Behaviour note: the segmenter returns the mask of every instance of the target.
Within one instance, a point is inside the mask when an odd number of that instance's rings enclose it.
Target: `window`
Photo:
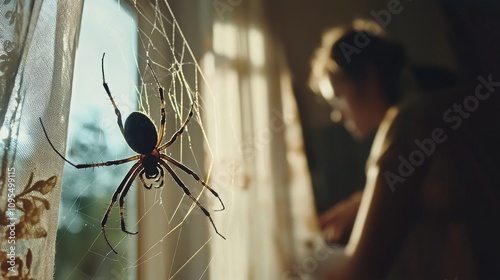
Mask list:
[[[129,113],[137,110],[138,82],[137,65],[137,16],[125,3],[112,0],[87,0],[84,4],[73,82],[66,154],[69,159],[76,163],[99,162],[122,158],[133,153],[125,143],[116,122],[116,115],[102,85],[101,59],[105,51],[104,68],[106,80],[125,121]],[[59,223],[56,245],[56,258],[55,279],[82,279],[86,277],[117,278],[123,272],[123,264],[110,258],[95,257],[106,254],[110,251],[101,234],[100,222],[113,193],[129,168],[130,164],[100,168],[78,169],[66,164],[64,171]],[[111,213],[107,228],[107,235],[115,246],[125,235],[119,230],[118,217],[119,210],[115,207]],[[130,225],[134,225],[136,219],[135,192],[133,187],[127,196],[127,218]],[[125,258],[133,258],[135,254],[134,238],[130,238],[117,247]],[[128,271],[129,275],[134,275],[133,271]]]

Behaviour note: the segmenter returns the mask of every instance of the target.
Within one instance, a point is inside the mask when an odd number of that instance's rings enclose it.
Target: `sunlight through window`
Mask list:
[[[104,61],[104,74],[117,105],[121,111],[123,120],[138,107],[137,96],[138,80],[136,63],[137,57],[137,16],[120,1],[108,0],[87,0],[84,5],[78,48],[76,55],[71,105],[69,117],[68,138],[66,153],[67,158],[77,163],[101,162],[126,157],[132,153],[126,144],[116,122],[116,115],[102,84],[102,56],[106,53]],[[99,270],[103,275],[95,275],[93,260],[94,254],[105,254],[110,250],[105,246],[94,246],[98,244],[105,244],[100,233],[100,220],[113,192],[120,182],[117,174],[125,174],[130,166],[123,166],[89,169],[76,169],[69,165],[65,165],[57,239],[56,268],[55,279],[80,279],[92,276],[91,278],[112,278],[117,262],[104,262],[100,265],[109,268]],[[133,190],[127,197],[130,208],[127,219],[135,219],[134,207],[135,203]],[[86,267],[92,271],[82,271],[81,267]],[[114,231],[110,229],[110,238],[113,238]],[[110,221],[115,221],[114,214]],[[111,228],[118,227],[114,223]]]

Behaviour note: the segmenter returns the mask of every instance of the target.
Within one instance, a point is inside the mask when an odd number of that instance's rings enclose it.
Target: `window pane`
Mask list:
[[[122,1],[106,0],[86,0],[84,8],[79,43],[76,57],[66,153],[68,159],[75,163],[95,163],[124,158],[133,154],[126,144],[116,122],[117,118],[111,103],[102,85],[101,59],[105,51],[104,68],[105,79],[111,90],[113,98],[121,111],[123,121],[132,112],[137,110],[137,86],[138,82],[136,62],[137,54],[137,17]],[[119,213],[117,205],[113,208],[107,223],[107,234],[110,241],[119,253],[119,257],[112,253],[105,257],[111,250],[102,236],[100,223],[113,194],[130,167],[131,163],[121,165],[97,168],[77,169],[67,164],[64,171],[57,244],[55,279],[123,279],[124,269],[129,277],[134,278],[136,272],[128,270],[127,265],[134,257],[134,238],[129,238],[119,230]],[[136,219],[134,187],[126,197],[127,219],[131,232]],[[115,261],[119,258],[125,258],[125,262]]]

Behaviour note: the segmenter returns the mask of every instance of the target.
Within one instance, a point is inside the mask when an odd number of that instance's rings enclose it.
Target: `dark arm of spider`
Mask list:
[[[101,224],[102,232],[104,236],[106,242],[111,249],[114,253],[118,254],[117,252],[110,243],[105,230],[105,226],[107,222],[110,213],[120,194],[120,209],[121,227],[124,232],[132,234],[137,234],[126,231],[125,226],[124,220],[123,203],[123,199],[128,191],[134,179],[141,170],[141,163],[137,161],[130,169],[118,187],[115,191],[113,195],[110,203],[102,219]]]
[[[214,190],[199,177],[195,172],[178,161],[165,154],[160,154],[160,157],[175,165],[177,167],[186,173],[190,175],[196,180],[199,182],[213,194],[220,202],[222,206],[222,209],[214,210],[216,211],[220,211],[225,210],[225,206],[218,194],[215,190]]]
[[[161,151],[167,148],[174,143],[177,139],[184,131],[187,125],[191,119],[194,114],[194,101],[191,105],[191,107],[187,117],[186,118],[183,124],[172,136],[168,142],[158,147],[158,151]]]
[[[161,103],[161,115],[160,130],[158,134],[159,135],[157,145],[158,147],[162,141],[164,134],[166,118],[165,109],[164,89],[163,88],[160,84],[156,75],[150,64],[148,62],[148,66],[157,84],[158,89]]]
[[[122,120],[121,115],[121,113],[118,108],[112,96],[108,85],[105,80],[104,67],[104,61],[105,53],[103,53],[102,60],[102,70],[103,86],[114,108],[116,116],[117,116],[117,123],[119,127],[122,134],[123,136],[124,134],[124,129]]]
[[[216,233],[224,239],[226,239],[223,235],[219,233],[210,215],[210,214],[201,204],[190,192],[188,188],[186,187],[182,181],[173,170],[165,161],[161,160],[159,162],[170,174],[174,180],[177,184],[184,192],[202,211],[207,217],[210,221]]]
[[[104,162],[100,163],[84,164],[75,164],[66,159],[55,147],[48,136],[47,132],[45,128],[41,119],[42,118],[39,118],[42,128],[47,139],[50,145],[55,152],[65,161],[74,167],[80,169],[84,168],[97,167],[104,166],[117,165],[139,159],[141,155],[138,155],[123,159]]]

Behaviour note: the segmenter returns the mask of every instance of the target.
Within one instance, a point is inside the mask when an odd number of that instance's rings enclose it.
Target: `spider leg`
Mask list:
[[[117,254],[117,252],[110,243],[106,234],[105,227],[107,220],[112,209],[118,198],[118,195],[123,192],[122,191],[126,185],[129,186],[133,180],[133,179],[137,174],[138,171],[141,164],[142,163],[138,162],[132,166],[118,187],[115,191],[112,197],[112,199],[102,219],[101,224],[102,232],[104,236],[105,240],[111,249]]]
[[[137,168],[134,173],[130,176],[129,181],[128,181],[120,195],[119,200],[120,213],[121,229],[123,232],[134,235],[138,233],[139,232],[131,232],[127,230],[126,229],[124,214],[124,199],[128,192],[136,176],[139,174],[140,168]]]
[[[148,186],[145,181],[143,177],[145,173],[145,172],[146,171],[142,170],[139,175],[139,178],[144,187],[149,190],[152,188],[152,184]]]
[[[214,222],[211,217],[210,214],[201,204],[191,193],[189,190],[182,181],[177,175],[171,167],[164,161],[160,159],[159,163],[168,171],[173,178],[177,184],[184,192],[202,211],[207,217],[210,221],[216,233],[224,239],[226,239],[223,235],[219,233],[216,227]]]
[[[154,188],[159,188],[163,187],[164,183],[164,172],[163,167],[162,169],[160,165],[158,165],[160,173],[160,177],[161,179],[160,184],[157,184],[159,185]]]
[[[103,53],[102,60],[102,70],[103,86],[114,108],[116,116],[117,116],[117,123],[121,131],[122,135],[124,135],[124,129],[120,111],[117,106],[112,96],[108,85],[105,80],[104,69],[104,61],[105,53]]]
[[[161,151],[167,148],[174,143],[177,139],[184,131],[187,125],[191,119],[194,114],[194,106],[195,102],[194,101],[191,105],[190,110],[183,124],[172,136],[168,142],[158,147],[158,151]]]
[[[158,89],[161,103],[161,115],[160,130],[158,134],[158,139],[157,146],[159,146],[162,141],[164,134],[166,118],[165,108],[164,89],[160,84],[156,75],[150,64],[148,62],[148,66],[150,69],[157,84]]]
[[[47,132],[45,128],[41,119],[42,118],[39,118],[42,128],[47,139],[50,145],[55,152],[65,161],[74,167],[78,169],[81,169],[93,167],[108,166],[113,165],[117,165],[121,164],[135,160],[139,160],[140,159],[140,155],[133,156],[128,158],[118,160],[114,160],[105,162],[98,163],[84,164],[75,164],[65,158],[55,147],[48,136]]]
[[[165,154],[160,154],[160,158],[164,159],[173,164],[186,173],[190,175],[196,180],[199,182],[213,194],[220,202],[222,206],[222,209],[214,210],[217,211],[221,211],[225,209],[225,206],[221,199],[216,191],[211,188],[207,183],[202,180],[201,179],[194,171],[187,167],[185,165],[178,161]]]

